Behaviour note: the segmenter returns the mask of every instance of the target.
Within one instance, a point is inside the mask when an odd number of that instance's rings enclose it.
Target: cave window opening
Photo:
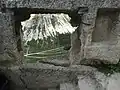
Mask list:
[[[29,63],[37,62],[41,60],[57,60],[55,59],[60,60],[58,59],[63,60],[63,59],[68,60],[68,54],[71,47],[71,35],[75,30],[78,27],[73,27],[70,22],[71,19],[68,14],[60,13],[58,14],[30,14],[30,18],[27,20],[21,22],[23,35],[23,41],[24,51],[25,61]]]
[[[10,90],[10,85],[9,87],[10,83],[10,82],[6,76],[2,73],[0,73],[0,90]]]

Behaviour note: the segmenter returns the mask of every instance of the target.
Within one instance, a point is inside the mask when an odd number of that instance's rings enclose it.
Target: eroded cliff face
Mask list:
[[[15,30],[14,17],[12,12],[10,11],[5,12],[7,13],[2,13],[1,11],[0,16],[0,28],[1,32],[0,37],[0,42],[1,40],[0,44],[1,48],[0,46],[0,64],[3,65],[8,65],[8,66],[12,64],[14,64],[18,62],[20,63],[21,59],[21,57],[22,57],[20,53],[22,53],[18,51],[17,42],[17,41],[20,36],[16,36]]]
[[[120,28],[119,19],[120,13],[119,6],[120,8],[119,0],[113,1],[115,0],[98,0],[100,1],[92,0],[73,0],[75,1],[67,0],[29,0],[8,0],[0,2],[0,32],[1,30],[0,37],[0,59],[1,71],[7,76],[11,83],[11,90],[25,90],[30,90],[35,89],[33,90],[46,89],[53,89],[57,90],[58,88],[61,90],[114,90],[119,90],[120,86],[119,85],[119,77],[120,79],[119,70],[119,60],[120,56],[119,35],[119,26]],[[71,60],[70,61],[71,65],[64,66],[60,65],[58,66],[54,65],[37,63],[31,64],[24,64],[20,65],[23,57],[23,51],[21,41],[20,21],[27,19],[31,13],[67,13],[72,17],[71,15],[74,10],[77,10],[77,12],[73,12],[79,17],[76,19],[80,19],[79,24],[76,24],[80,27],[79,30],[80,34],[76,31],[72,34],[71,45],[72,46],[70,51],[71,57],[70,55]],[[88,12],[84,12],[84,7],[88,7]],[[22,13],[26,11],[28,13]],[[75,65],[79,63],[81,65]],[[16,26],[19,27],[20,28],[16,28]]]
[[[77,30],[74,30],[76,31],[72,33],[71,36],[71,47],[69,53],[69,58],[71,65],[78,64],[80,64],[80,55],[81,45],[81,41],[79,35],[78,37],[79,33],[78,35]],[[78,30],[79,30],[79,29],[78,28]]]
[[[103,1],[91,1],[93,0],[86,1],[82,1],[76,0],[78,1],[72,1],[72,2],[68,0],[64,1],[54,1],[54,5],[52,1],[46,2],[48,1],[38,1],[36,0],[34,3],[30,0],[29,2],[27,1],[22,0],[22,1],[17,0],[17,1],[12,0],[9,0],[1,2],[1,11],[3,15],[3,11],[7,16],[7,13],[12,14],[11,17],[13,18],[10,24],[13,23],[13,29],[15,29],[16,36],[17,40],[16,40],[18,52],[22,52],[22,46],[20,45],[21,39],[18,38],[21,38],[20,32],[18,27],[20,27],[20,22],[29,18],[29,15],[32,13],[58,13],[63,12],[61,13],[66,13],[71,17],[71,21],[72,19],[76,19],[75,20],[71,22],[77,23],[77,26],[80,27],[77,33],[79,35],[78,38],[79,40],[74,41],[74,44],[78,45],[80,50],[79,54],[76,59],[80,59],[78,61],[78,65],[80,62],[84,63],[96,62],[96,60],[104,63],[117,64],[119,60],[119,15],[119,9],[116,8],[119,7],[119,4],[115,2],[107,0]],[[86,12],[85,10],[87,6],[88,10]],[[78,8],[78,4],[80,5]],[[70,58],[74,58],[74,56]],[[79,41],[80,43],[80,44],[78,43]],[[48,5],[45,4],[50,4]],[[104,8],[102,9],[99,8]],[[71,52],[72,54],[72,49]],[[78,53],[79,49],[77,52]],[[16,27],[17,25],[17,29]],[[116,34],[117,32],[117,36]]]

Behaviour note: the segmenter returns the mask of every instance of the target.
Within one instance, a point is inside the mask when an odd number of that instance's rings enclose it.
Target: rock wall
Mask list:
[[[57,66],[46,64],[42,64],[38,63],[40,64],[25,64],[21,66],[16,66],[9,68],[2,68],[7,77],[9,77],[9,79],[12,85],[11,86],[11,90],[114,90],[119,90],[120,86],[119,84],[120,82],[120,73],[106,74],[103,73],[98,71],[98,69],[92,67],[81,65],[74,65],[71,67],[65,67]]]
[[[79,37],[77,33],[77,30],[76,30],[72,33],[71,38],[71,47],[70,51],[69,56],[70,63],[71,65],[80,64],[80,55],[81,43],[81,39],[80,41]],[[78,30],[79,30],[79,29],[78,28]]]
[[[49,90],[53,89],[53,90],[57,89],[64,90],[111,90],[119,90],[120,86],[119,87],[120,79],[119,71],[117,74],[115,71],[111,74],[112,73],[105,73],[104,68],[106,71],[107,66],[112,66],[109,64],[114,64],[119,66],[120,52],[119,40],[120,40],[119,36],[120,30],[119,32],[120,23],[119,25],[120,15],[120,8],[119,10],[120,5],[119,0],[113,1],[115,0],[72,0],[74,1],[68,0],[30,0],[8,0],[4,1],[0,1],[0,32],[1,30],[0,37],[0,67],[1,67],[0,71],[3,71],[6,76],[7,76],[11,83],[11,90],[39,90]],[[75,19],[78,27],[80,27],[79,31],[80,37],[77,32],[73,33],[71,43],[72,41],[72,47],[70,53],[70,61],[71,65],[66,67],[62,66],[58,66],[46,64],[26,64],[20,65],[23,60],[23,49],[21,40],[20,21],[28,19],[31,13],[66,13],[70,16]],[[86,6],[88,8],[87,12],[83,12]],[[85,66],[77,65],[72,65],[75,64],[82,64]],[[75,15],[78,18],[74,18]],[[107,69],[110,70],[112,69]]]
[[[86,38],[90,40],[89,41],[90,44],[85,46],[84,58],[93,60],[97,60],[101,61],[106,64],[107,63],[113,64],[117,64],[119,61],[119,56],[120,58],[119,51],[120,51],[119,48],[119,25],[120,27],[119,22],[119,10],[117,9],[98,9],[96,18],[95,22],[95,26],[93,27],[93,31],[90,31],[92,32],[87,35],[91,37]]]
[[[74,22],[76,21],[77,24],[80,25],[80,40],[81,46],[77,48],[81,50],[80,51],[79,54],[76,59],[80,59],[78,60],[71,60],[71,63],[75,61],[78,61],[74,63],[76,64],[83,63],[88,63],[88,64],[95,61],[96,60],[101,61],[104,63],[117,64],[119,61],[119,56],[120,58],[119,51],[119,9],[118,9],[120,6],[118,2],[120,1],[117,1],[113,2],[113,0],[107,0],[101,1],[103,0],[97,1],[91,0],[85,1],[87,0],[76,0],[72,1],[68,0],[53,1],[35,0],[34,2],[31,0],[7,0],[1,3],[2,12],[6,12],[11,11],[11,13],[15,13],[13,17],[15,20],[15,25],[17,25],[16,23],[20,23],[20,21],[22,21],[28,18],[31,13],[61,13],[59,12],[67,13],[73,19],[75,19]],[[19,46],[21,41],[19,38],[17,44],[19,50],[21,46]],[[86,13],[86,11],[84,12],[85,7],[89,8],[88,9]],[[77,45],[79,41],[75,40],[76,45]],[[74,50],[70,52],[72,53],[73,52],[74,54]],[[72,59],[73,58],[74,59],[74,56],[70,58]],[[20,34],[17,36],[20,37]],[[15,26],[15,30],[17,29]],[[19,27],[20,25],[16,26]],[[22,47],[21,50],[22,52]],[[102,25],[102,29],[101,27]],[[99,36],[98,34],[99,32]]]
[[[4,12],[0,12],[0,33],[1,31],[0,36],[0,65],[4,65],[8,66],[12,64],[16,64],[19,63],[20,65],[21,59],[22,58],[20,53],[22,53],[18,51],[17,42],[18,36],[16,36],[15,28],[14,17],[14,13],[8,10],[8,12],[7,10],[4,14]]]

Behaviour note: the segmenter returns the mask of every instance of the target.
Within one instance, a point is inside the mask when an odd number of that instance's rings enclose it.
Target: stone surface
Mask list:
[[[80,46],[80,53],[79,50],[75,50],[71,51],[71,61],[70,59],[71,64],[79,64],[81,60],[85,60],[88,61],[92,59],[93,61],[95,60],[99,60],[105,63],[107,62],[108,64],[110,63],[114,64],[118,63],[120,55],[119,54],[119,40],[119,26],[120,28],[119,19],[120,21],[119,9],[116,9],[120,7],[119,0],[114,1],[114,0],[90,0],[72,0],[74,1],[68,0],[25,0],[7,0],[1,2],[2,9],[2,13],[3,12],[5,8],[13,10],[14,13],[19,12],[19,18],[23,16],[23,17],[26,16],[27,19],[31,13],[66,13],[71,14],[70,10],[71,11],[77,10],[80,7],[86,7],[88,8],[88,12],[83,14],[82,18],[81,27],[81,36],[80,34],[81,46],[77,45],[79,48]],[[77,13],[81,13],[82,9],[80,8]],[[80,41],[75,40],[76,44]],[[110,43],[114,41],[118,42],[116,43]],[[71,47],[74,48],[74,47],[75,46]],[[26,15],[22,15],[23,14],[24,14]]]
[[[109,88],[106,86],[109,86],[108,81],[109,81],[108,79],[109,77],[102,73],[97,71],[97,69],[91,67],[85,66],[76,65],[69,67],[63,67],[46,64],[25,64],[25,65],[8,68],[7,69],[3,68],[2,69],[12,83],[12,88],[20,89],[21,88],[26,88],[28,90],[40,90],[38,89],[43,88],[43,90],[46,88],[51,89],[49,88],[58,87],[60,84],[60,90],[107,90],[104,88]],[[57,88],[55,89],[57,90]]]
[[[114,73],[113,76],[112,74],[110,78],[109,76],[107,88],[106,90],[119,90],[120,88],[120,73]]]
[[[55,88],[48,88],[48,90],[58,90]]]
[[[56,87],[61,83],[73,82],[77,82],[77,76],[80,75],[84,75],[90,72],[96,72],[96,69],[94,68],[89,67],[85,66],[78,66],[80,65],[69,67],[65,67],[57,66],[46,64],[25,64],[25,65],[13,67],[6,69],[4,69],[4,71],[9,78],[10,76],[10,80],[12,80],[12,81],[16,86],[30,88],[37,88]]]
[[[1,31],[0,36],[0,65],[4,65],[8,66],[12,64],[14,64],[18,62],[20,62],[21,58],[20,52],[18,52],[17,47],[17,41],[16,37],[17,38],[15,34],[14,22],[14,18],[13,13],[14,12],[8,11],[5,13],[1,13],[0,11],[0,33]]]
[[[76,90],[76,86],[74,84],[70,83],[63,83],[61,84],[60,85],[60,90]]]
[[[63,9],[61,10],[66,9],[70,9],[74,7],[96,7],[105,8],[109,7],[114,8],[118,8],[120,7],[119,0],[113,1],[115,0],[103,0],[105,1],[101,0],[97,1],[93,0],[72,0],[74,1],[68,0],[33,0],[35,1],[31,0],[7,0],[3,2],[6,3],[6,7],[11,8],[15,8],[15,7],[19,8],[21,7],[34,8],[38,8],[53,9]]]
[[[89,64],[92,62],[89,62],[89,60],[97,61],[96,60],[99,62],[102,62],[106,64],[117,64],[119,61],[120,54],[119,53],[120,49],[119,45],[114,46],[116,45],[105,45],[107,46],[103,45],[105,46],[101,45],[93,45],[95,46],[87,47],[86,50],[87,50],[85,56],[85,57],[88,61],[86,61],[87,64]]]
[[[61,13],[61,12],[70,14],[70,11],[75,9],[75,10],[79,7],[86,7],[89,9],[87,13],[84,13],[82,17],[81,28],[81,34],[80,36],[81,46],[76,47],[72,52],[76,51],[75,52],[72,57],[71,64],[77,64],[82,61],[82,62],[87,64],[87,65],[91,64],[92,59],[92,63],[97,60],[98,61],[109,64],[117,64],[120,58],[120,45],[119,47],[120,41],[120,29],[119,31],[120,25],[120,9],[119,11],[120,5],[119,0],[3,0],[1,1],[0,2],[0,34],[0,65],[9,66],[12,64],[16,64],[17,65],[16,62],[18,62],[22,60],[21,52],[18,49],[18,41],[21,36],[16,36],[16,30],[16,23],[18,23],[18,27],[21,25],[19,25],[21,20],[24,20],[29,17],[29,14],[34,13]],[[1,68],[8,77],[12,83],[13,84],[12,88],[18,90],[22,89],[33,90],[43,89],[46,90],[46,88],[56,87],[60,85],[61,86],[61,90],[68,90],[66,86],[71,89],[74,90],[74,89],[74,83],[75,84],[78,90],[119,90],[120,82],[120,74],[116,73],[110,76],[107,76],[100,72],[99,73],[97,69],[91,67],[85,66],[81,66],[77,65],[69,67],[65,67],[57,66],[46,64],[22,64],[24,65],[17,66],[12,66],[8,68]],[[76,40],[76,35],[73,35],[73,43],[74,41],[78,43],[78,40]],[[15,17],[20,17],[20,20],[19,22],[15,22],[18,18]],[[15,16],[15,15],[17,11],[21,15]],[[23,12],[26,12],[24,18]],[[80,52],[76,49],[80,48]],[[80,13],[80,10],[77,12]],[[19,31],[20,28],[17,29]],[[74,44],[73,47],[71,48],[74,48]],[[79,55],[77,54],[80,53]]]
[[[61,66],[66,67],[70,66],[70,64],[69,60],[63,59],[64,60],[60,59],[62,60],[56,59],[50,59],[52,60],[48,59],[50,60],[41,60],[37,63],[49,64],[57,66]]]
[[[73,65],[81,63],[80,62],[80,55],[79,55],[81,47],[81,42],[78,35],[81,35],[79,34],[81,33],[77,34],[77,30],[74,30],[76,31],[72,33],[71,38],[71,46],[69,56],[70,64]],[[77,29],[79,30],[79,28]],[[80,32],[81,31],[79,31],[79,32]]]
[[[80,90],[105,90],[106,86],[105,87],[106,83],[106,78],[107,78],[104,74],[99,72],[94,72],[96,73],[89,73],[83,76],[78,76],[78,85]]]
[[[95,22],[91,31],[87,28],[90,32],[87,32],[87,35],[84,34],[85,32],[82,34],[85,36],[86,40],[85,44],[83,45],[84,51],[80,53],[83,53],[83,58],[88,60],[85,60],[90,64],[89,60],[95,61],[93,60],[95,60],[102,62],[106,64],[117,64],[119,61],[119,56],[120,58],[119,51],[120,47],[119,46],[119,34],[120,22],[119,24],[120,17],[118,9],[105,9],[107,10],[102,9],[98,9]],[[85,40],[84,38],[83,41]],[[84,27],[83,28],[84,30]]]
[[[56,88],[51,88],[54,87],[58,87],[60,84],[60,90],[114,90],[119,90],[119,82],[120,74],[118,73],[113,74],[110,76],[106,76],[105,74],[98,71],[97,70],[97,69],[86,66],[83,66],[75,65],[71,67],[67,68],[68,67],[63,67],[46,64],[27,64],[19,67],[18,66],[10,68],[6,70],[4,68],[6,75],[10,77],[9,79],[13,82],[13,88],[16,87],[16,89],[26,88],[28,90],[39,90],[40,88],[43,90],[48,90],[44,88],[53,89],[53,90]],[[58,88],[55,89],[57,90]]]
[[[89,74],[85,76],[78,76],[79,81],[78,79],[78,85],[80,89],[81,90],[119,90],[120,88],[120,73],[113,73],[112,75],[108,76],[104,75],[103,73],[98,72],[94,73],[94,75],[90,74]]]

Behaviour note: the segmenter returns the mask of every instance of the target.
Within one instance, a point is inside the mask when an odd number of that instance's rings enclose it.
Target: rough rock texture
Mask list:
[[[60,90],[79,90],[79,88],[77,88],[77,86],[72,83],[64,83],[60,84]]]
[[[82,19],[80,24],[78,25],[81,25],[81,32],[80,38],[81,46],[78,45],[78,40],[76,40],[76,35],[77,34],[73,35],[73,42],[79,46],[78,47],[73,45],[73,50],[70,52],[75,52],[71,58],[71,64],[85,63],[89,65],[95,61],[101,62],[109,64],[117,64],[120,58],[120,44],[119,46],[120,38],[120,29],[119,31],[120,25],[120,9],[119,11],[120,5],[119,0],[4,0],[0,1],[0,32],[1,30],[0,37],[0,64],[5,66],[9,66],[12,64],[16,64],[22,60],[23,60],[21,55],[22,49],[17,45],[21,45],[20,38],[21,38],[20,33],[20,21],[27,19],[31,13],[59,13],[61,12],[71,14],[71,11],[77,10],[80,7],[86,7],[88,8],[88,12],[83,14],[81,17]],[[80,89],[81,90],[119,90],[120,77],[119,73],[111,75],[110,77],[105,75],[94,68],[85,66],[77,66],[79,65],[69,67],[65,67],[57,66],[46,64],[22,64],[24,65],[9,67],[10,68],[5,67],[5,68],[2,67],[1,69],[10,80],[11,82],[11,90],[15,90],[13,89],[20,90],[37,90],[42,89],[44,90],[57,87],[61,85],[61,89],[66,90],[66,86],[71,89],[70,87],[74,87],[74,85]],[[81,8],[75,13],[79,14],[82,13]],[[80,48],[80,52],[76,49]],[[70,85],[67,84],[70,83]]]
[[[95,68],[93,68],[85,66],[79,66],[65,67],[57,66],[46,64],[25,64],[25,65],[13,67],[5,69],[2,68],[4,72],[9,78],[13,84],[13,88],[15,85],[16,87],[31,88],[37,88],[56,87],[62,83],[72,82],[77,83],[77,76],[80,75],[85,75],[91,72],[93,73],[97,71]]]
[[[79,53],[80,55],[81,42],[77,33],[77,30],[74,30],[76,31],[72,33],[71,38],[71,47],[69,56],[70,64],[73,65],[81,63],[80,62],[80,57]]]
[[[48,88],[48,90],[58,90],[55,88]]]
[[[33,0],[35,1],[31,0],[7,0],[5,1],[6,7],[11,8],[18,7],[18,8],[22,7],[33,8],[38,8],[53,9],[62,9],[62,10],[66,9],[70,9],[76,7],[90,7],[95,6],[93,7],[107,8],[107,7],[116,8],[120,7],[119,0],[113,1],[115,0],[98,0],[100,1],[92,0],[72,0],[74,1],[68,0]]]
[[[0,36],[0,65],[7,65],[5,66],[9,65],[8,66],[12,64],[18,63],[18,62],[20,63],[21,58],[22,58],[20,54],[20,52],[18,52],[17,47],[17,37],[15,33],[14,23],[14,19],[13,14],[11,11],[8,11],[5,13],[0,12],[0,33],[1,31]]]
[[[50,59],[52,60],[48,59],[50,60],[41,60],[37,63],[49,64],[57,66],[61,66],[66,67],[70,66],[69,60],[64,60],[66,59],[61,60],[57,59],[59,60],[55,59]]]
[[[49,89],[62,90],[114,90],[119,90],[119,82],[120,74],[118,73],[113,73],[113,74],[108,76],[103,73],[99,72],[96,68],[88,67],[89,66],[74,65],[70,67],[65,67],[57,66],[46,64],[25,64],[25,65],[8,68],[1,68],[3,72],[4,72],[11,82],[12,84],[11,89],[14,90],[16,87],[16,90],[38,90],[40,89],[45,90]]]
[[[106,87],[106,81],[107,75],[106,77],[103,73],[97,72],[95,73],[89,73],[83,76],[78,76],[79,81],[78,79],[78,85],[80,90],[107,90],[105,89]]]
[[[80,74],[87,74],[87,73],[96,71],[96,69],[89,67],[83,66],[79,66],[69,67],[71,68],[67,67],[63,67],[46,64],[26,64],[28,65],[24,65],[20,67],[13,67],[9,69],[8,69],[6,73],[11,76],[11,80],[19,86],[23,86],[29,88],[35,88],[39,87],[37,88],[44,87],[55,87],[59,85],[60,83],[69,82],[73,82],[77,80],[77,75]]]
[[[81,14],[83,8],[80,8],[78,7],[86,7],[88,8],[88,12],[83,14],[81,23],[79,25],[81,24],[81,37],[80,35],[81,44],[80,55],[79,53],[76,59],[75,57],[75,63],[74,61],[74,57],[76,56],[71,57],[71,59],[73,58],[73,61],[71,60],[71,64],[72,63],[78,64],[81,60],[85,60],[88,61],[92,59],[93,61],[96,60],[101,61],[105,63],[110,63],[114,64],[118,63],[120,55],[119,54],[119,25],[119,9],[116,9],[120,7],[119,0],[114,1],[114,0],[73,0],[74,1],[68,0],[26,0],[7,0],[2,2],[1,3],[2,7],[2,11],[4,11],[3,9],[5,8],[13,10],[13,12],[17,13],[18,12],[20,14],[19,19],[21,15],[22,19],[23,18],[27,17],[28,19],[30,13],[59,13],[61,12],[71,14],[71,11],[77,10],[79,8],[79,9],[77,13],[77,14]],[[116,43],[110,43],[114,41],[118,42]],[[100,29],[101,27],[102,25],[102,29]],[[78,42],[77,40],[76,43]]]
[[[89,32],[86,36],[90,36],[86,38],[89,39],[86,44],[85,46],[84,44],[85,49],[84,47],[84,53],[83,58],[87,59],[88,60],[97,60],[101,61],[105,63],[108,63],[115,64],[119,62],[120,53],[119,55],[120,48],[119,45],[119,35],[120,31],[119,33],[120,24],[119,23],[120,17],[119,13],[120,14],[118,9],[98,9],[98,10],[96,18],[96,22],[94,26],[93,27],[93,31]]]
[[[120,73],[114,73],[113,76],[112,74],[110,78],[109,76],[107,88],[106,90],[119,90],[120,88]]]
[[[90,75],[91,74],[84,76],[78,76],[79,81],[78,82],[78,83],[80,90],[119,90],[120,88],[120,73],[113,73],[112,75],[108,76],[104,75],[103,73],[97,72],[93,75],[92,74]]]

